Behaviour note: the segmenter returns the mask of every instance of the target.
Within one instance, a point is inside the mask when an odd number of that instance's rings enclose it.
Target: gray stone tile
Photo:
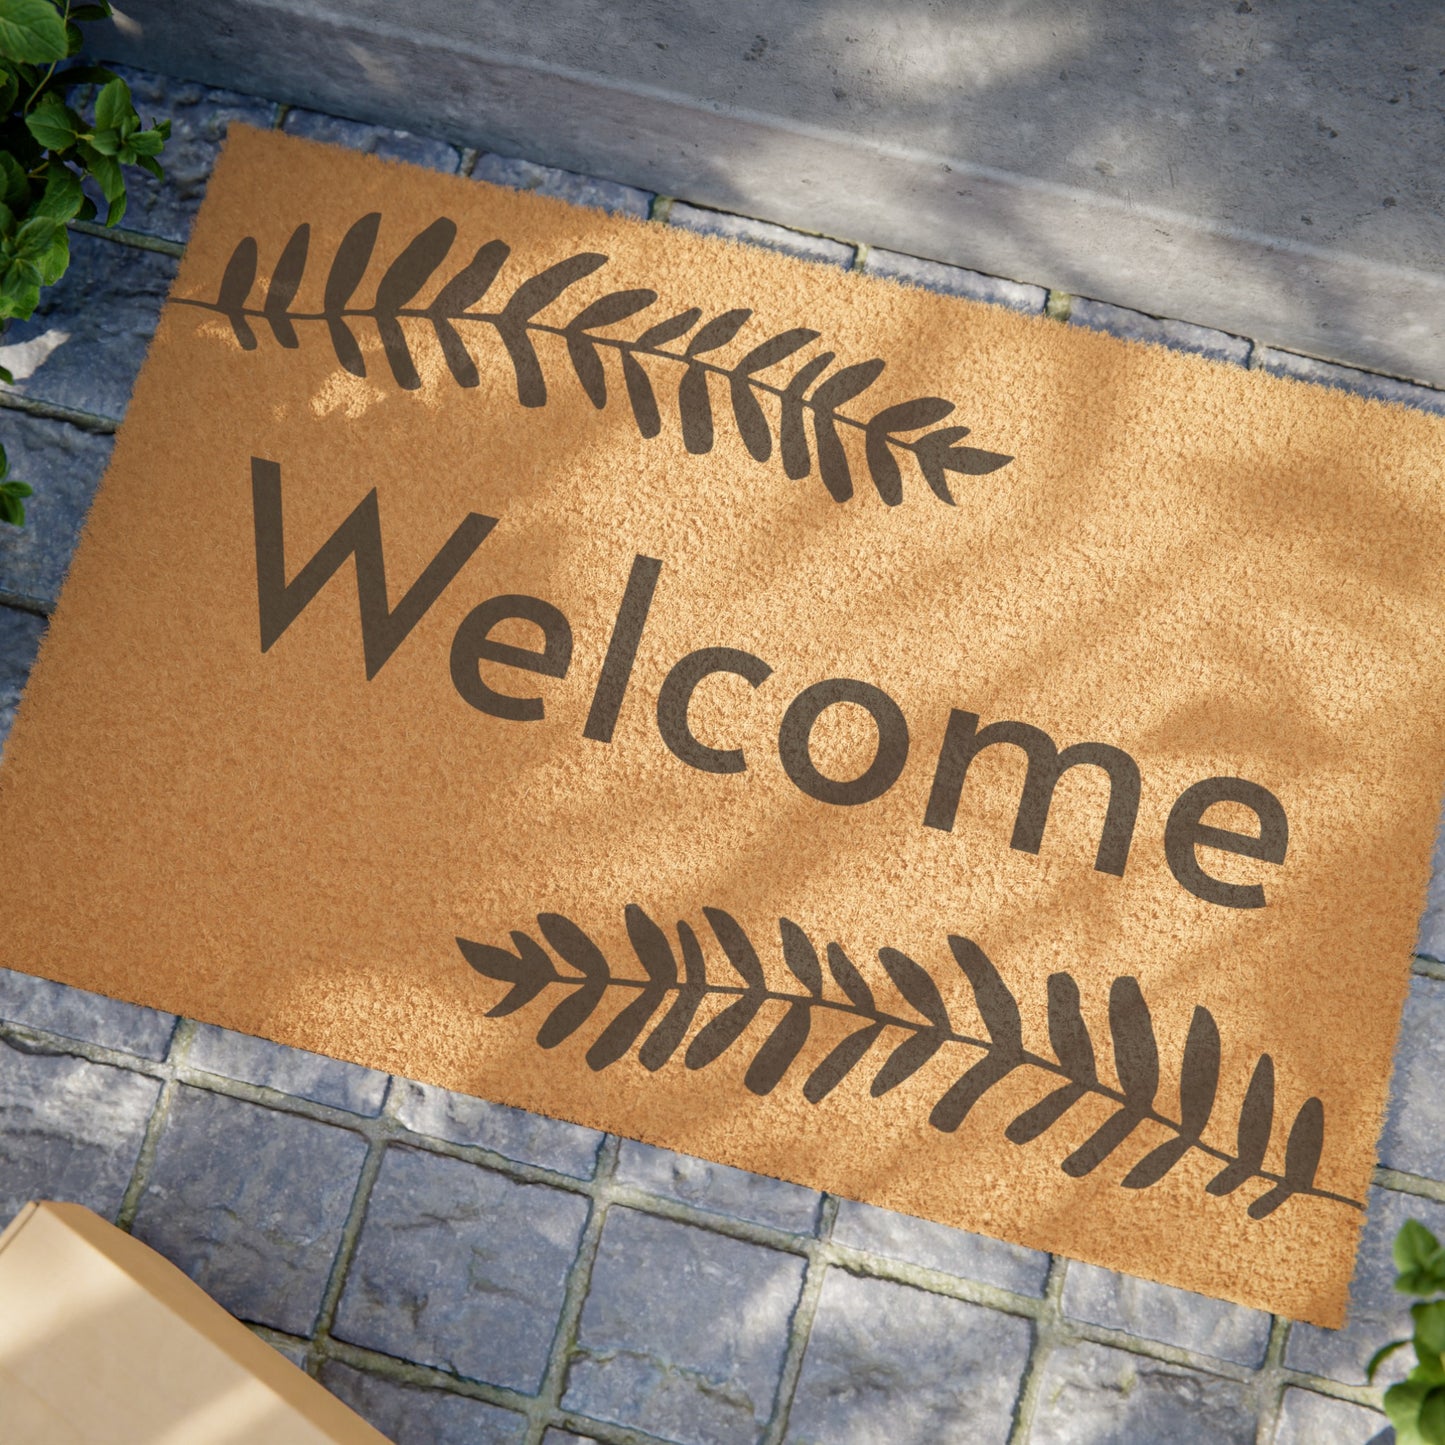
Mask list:
[[[607,1216],[569,1370],[563,1405],[599,1419],[637,1428],[689,1445],[748,1445],[757,1440],[772,1409],[786,1349],[788,1324],[800,1294],[804,1261],[796,1257],[627,1209],[614,1208]]]
[[[821,1197],[814,1191],[786,1182],[624,1139],[619,1149],[616,1180],[704,1209],[802,1234],[813,1232]]]
[[[115,1067],[95,1064],[70,1056],[39,1053],[0,1040],[0,1229],[32,1198],[79,1202],[107,1219],[114,1219],[134,1170],[149,1117],[160,1092],[159,1081]]]
[[[855,256],[855,247],[844,243],[795,231],[770,223],[690,205],[683,202],[674,202],[668,215],[670,223],[695,232],[768,248],[799,258],[847,268],[852,266]]]
[[[0,968],[0,1019],[63,1036],[133,1053],[152,1060],[164,1059],[177,1021],[174,1016],[15,971]]]
[[[1252,1367],[1264,1364],[1272,1318],[1261,1312],[1164,1285],[1077,1262],[1068,1263],[1062,1302],[1066,1316]]]
[[[1105,332],[1126,339],[1147,342],[1203,355],[1211,359],[1242,366],[1249,363],[1251,342],[1247,339],[1181,321],[1158,318],[1107,303],[1074,296],[1071,300],[1069,324]]]
[[[789,1419],[786,1440],[794,1445],[967,1445],[1004,1445],[1010,1432],[1014,1407],[1028,1359],[1032,1333],[1028,1321],[886,1281],[861,1278],[830,1268],[823,1285]]]
[[[172,121],[171,137],[159,159],[166,175],[160,182],[138,168],[127,168],[128,205],[121,225],[168,241],[185,241],[229,125],[239,121],[263,129],[274,125],[277,109],[275,102],[122,66],[112,67],[129,85],[143,125],[148,126],[164,118]]]
[[[499,1174],[452,1158],[394,1145],[386,1151],[332,1331],[339,1339],[467,1377],[531,1393],[539,1387],[562,1307],[565,1283],[587,1216],[588,1202],[578,1195],[544,1186],[519,1184]]]
[[[871,247],[867,251],[860,269],[865,273],[926,290],[1002,305],[1027,313],[1042,313],[1047,299],[1046,288],[991,276],[958,267]]]
[[[0,758],[3,758],[3,748],[13,724],[16,711],[46,627],[45,619],[35,614],[0,605]],[[4,535],[5,527],[0,524],[0,536]]]
[[[350,1131],[186,1086],[176,1093],[134,1224],[134,1234],[172,1260],[234,1315],[296,1335],[310,1335],[368,1148],[364,1139]]]
[[[1285,1364],[1347,1384],[1364,1385],[1366,1363],[1380,1346],[1410,1333],[1409,1299],[1393,1289],[1396,1272],[1391,1253],[1394,1237],[1405,1220],[1414,1218],[1445,1240],[1445,1204],[1377,1188],[1370,1190],[1368,1217],[1363,1231],[1351,1290],[1347,1328],[1336,1332],[1298,1323],[1291,1330],[1285,1354]],[[1403,1377],[1407,1370],[1404,1351],[1384,1363],[1375,1379],[1385,1386]]]
[[[591,1129],[421,1083],[396,1078],[394,1082],[394,1113],[400,1122],[415,1133],[462,1145],[486,1148],[515,1161],[532,1164],[580,1178],[590,1178],[595,1170],[596,1156],[604,1135]]]
[[[1394,402],[1439,415],[1445,415],[1445,392],[1384,376],[1263,346],[1255,353],[1254,366],[1275,375],[1320,384],[1388,402]]]
[[[832,1237],[834,1243],[1036,1297],[1043,1294],[1050,1258],[1044,1253],[854,1201],[840,1200]]]
[[[550,1428],[543,1437],[542,1445],[601,1445],[594,1437],[588,1436],[584,1437],[568,1431]]]
[[[360,1066],[209,1025],[199,1025],[187,1057],[188,1064],[225,1077],[275,1089],[286,1094],[366,1116],[377,1116],[384,1101],[388,1079],[386,1075]]]
[[[113,439],[60,422],[4,411],[5,441],[12,476],[30,483],[36,494],[26,501],[27,517],[24,527],[0,526],[0,599],[10,598],[48,613],[53,609],[85,517],[110,456]]]
[[[18,368],[10,366],[16,382],[6,389],[18,395],[116,421],[122,418],[177,268],[176,258],[84,233],[70,233],[71,265],[58,283],[42,292],[39,305],[30,320],[13,322],[5,335],[6,346],[26,347],[26,362]]]
[[[1417,939],[1417,953],[1439,962],[1445,962],[1445,819],[1443,819],[1435,840],[1425,907]]]
[[[271,1345],[274,1350],[298,1368],[304,1371],[307,1357],[307,1346],[299,1343],[272,1338],[264,1340]]]
[[[1298,1388],[1289,1388],[1284,1391],[1281,1410],[1273,1439],[1274,1445],[1386,1445],[1394,1440],[1394,1434],[1384,1416],[1365,1407]]]
[[[1413,977],[1397,1044],[1389,1110],[1379,1148],[1380,1162],[1391,1168],[1445,1181],[1445,981]]]
[[[525,1417],[484,1401],[394,1381],[353,1368],[338,1361],[328,1361],[321,1369],[319,1382],[396,1445],[512,1445],[522,1439],[527,1423]]]
[[[471,173],[473,178],[514,189],[529,191],[614,214],[628,215],[643,219],[648,217],[653,199],[652,193],[618,183],[595,178],[541,165],[522,159],[488,153],[479,158]]]
[[[159,1080],[60,1053],[41,1053],[0,1040],[0,1225],[1,1229],[32,1199],[69,1199],[112,1221],[129,1184],[150,1115],[160,1093]]]
[[[340,146],[388,159],[406,162],[446,173],[455,173],[460,159],[457,148],[442,140],[340,118],[313,111],[297,108],[288,112],[281,127],[287,134]]]
[[[1056,1347],[1044,1362],[1029,1445],[1172,1445],[1176,1442],[1207,1442],[1211,1445],[1254,1445],[1258,1423],[1247,1385],[1092,1343]]]

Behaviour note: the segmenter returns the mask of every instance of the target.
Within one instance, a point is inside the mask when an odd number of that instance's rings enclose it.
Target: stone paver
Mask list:
[[[1254,1368],[1264,1363],[1271,1326],[1271,1316],[1187,1291],[1073,1261],[1067,1267],[1062,1305],[1066,1316]]]
[[[1394,1434],[1383,1415],[1359,1405],[1325,1396],[1299,1387],[1285,1390],[1272,1445],[1392,1445]]]
[[[787,1346],[788,1322],[800,1295],[804,1264],[800,1258],[627,1209],[613,1209],[606,1219],[569,1369],[563,1405],[601,1419],[642,1429],[686,1445],[752,1445],[771,1413]]]
[[[176,1025],[175,1016],[7,969],[0,969],[0,1019],[70,1038],[129,1052],[154,1061],[165,1058]]]
[[[1398,1041],[1389,1109],[1379,1149],[1380,1162],[1388,1167],[1445,1182],[1445,981],[1419,977],[1412,978]]]
[[[320,1382],[396,1445],[518,1445],[526,1430],[526,1418],[487,1402],[391,1380],[353,1368],[338,1361],[328,1361],[319,1373]]]
[[[1069,320],[1071,324],[1105,332],[1124,339],[1147,342],[1202,355],[1214,360],[1244,366],[1250,361],[1251,343],[1247,339],[1183,322],[1158,318],[1107,303],[1080,297],[1071,298]]]
[[[544,1186],[521,1184],[479,1166],[405,1147],[391,1147],[385,1155],[337,1315],[334,1334],[347,1341],[495,1385],[533,1392],[539,1385],[561,1311],[566,1280],[588,1212],[588,1203],[577,1195]]]
[[[444,141],[415,135],[409,132],[343,119],[295,107],[287,113],[281,127],[287,134],[344,147],[390,160],[400,161],[447,173],[457,171],[460,156],[456,148]]]
[[[1422,956],[1438,962],[1445,962],[1445,819],[1437,833],[1432,855],[1431,873],[1424,910],[1417,939],[1417,952]]]
[[[246,1320],[302,1336],[311,1333],[368,1147],[360,1136],[339,1128],[186,1086],[177,1091],[134,1223],[134,1234],[170,1258],[229,1310]]]
[[[875,1445],[1001,1445],[1008,1439],[1016,1400],[1029,1354],[1032,1332],[1029,1322],[973,1305],[881,1280],[860,1278],[831,1268],[824,1281],[785,1435],[790,1445]]]
[[[1391,1340],[1409,1334],[1408,1298],[1393,1289],[1396,1272],[1391,1255],[1391,1243],[1406,1219],[1414,1218],[1445,1240],[1445,1204],[1379,1189],[1372,1189],[1350,1299],[1347,1328],[1337,1332],[1301,1324],[1292,1327],[1285,1355],[1285,1364],[1348,1384],[1365,1384],[1365,1366],[1374,1351]],[[1405,1351],[1383,1363],[1376,1379],[1386,1385],[1402,1377],[1408,1368]]]
[[[37,1052],[0,1039],[0,1208],[0,1229],[32,1198],[79,1202],[107,1219],[115,1218],[136,1165],[146,1128],[161,1088],[158,1080],[66,1055]]]
[[[1258,1415],[1248,1399],[1248,1387],[1235,1381],[1167,1364],[1104,1346],[1083,1342],[1053,1349],[1042,1368],[1029,1445],[1168,1445],[1172,1442],[1206,1442],[1210,1445],[1255,1445]]]
[[[4,411],[4,442],[13,476],[29,483],[36,494],[26,501],[27,519],[24,527],[0,526],[0,599],[18,600],[26,606],[47,613],[53,609],[85,517],[111,453],[112,438],[70,425],[9,410]]]
[[[1036,314],[1043,311],[1047,298],[1047,290],[1042,287],[984,275],[967,269],[912,257],[880,248],[868,248],[858,268],[865,273],[926,290],[1002,305],[1027,313]]]
[[[14,721],[15,714],[47,624],[42,616],[10,607],[0,606],[0,758]],[[4,528],[0,526],[0,538],[4,535]]]
[[[832,1235],[834,1243],[964,1278],[969,1278],[1027,1295],[1042,1296],[1049,1265],[1048,1255],[1027,1248],[850,1200],[840,1200]]]
[[[810,1233],[815,1225],[821,1196],[815,1192],[787,1182],[631,1141],[621,1142],[616,1171],[617,1181],[712,1211],[798,1233]]]
[[[118,243],[115,239],[74,232],[70,234],[71,266],[56,285],[42,292],[40,304],[29,321],[13,322],[6,334],[6,346],[42,342],[43,357],[26,376],[16,370],[13,392],[26,398],[116,421],[122,418],[177,268],[175,257]],[[94,365],[97,353],[106,356],[105,366]]]
[[[1252,365],[1271,374],[1328,386],[1384,401],[1397,403],[1445,416],[1445,392],[1268,347],[1256,349]]]
[[[668,214],[669,223],[700,233],[760,246],[803,259],[849,268],[855,260],[855,248],[844,243],[791,230],[774,224],[698,207],[680,201],[673,203]]]
[[[589,177],[520,159],[488,153],[480,156],[471,172],[472,178],[518,190],[524,190],[611,213],[647,219],[654,199],[650,192],[613,182]]]
[[[123,66],[111,66],[128,83],[143,125],[149,126],[162,119],[172,120],[172,134],[160,159],[166,175],[162,182],[137,169],[127,171],[128,205],[121,225],[147,235],[181,243],[186,239],[229,125],[238,122],[261,128],[272,128],[278,111],[274,102]]]
[[[389,1077],[376,1071],[210,1025],[198,1025],[186,1060],[190,1065],[218,1075],[263,1086],[297,1097],[362,1115],[375,1116],[381,1110]]]
[[[592,1177],[602,1136],[596,1131],[424,1084],[399,1079],[394,1082],[394,1112],[399,1121],[414,1132],[458,1144],[489,1149],[509,1159],[538,1166],[580,1178]]]

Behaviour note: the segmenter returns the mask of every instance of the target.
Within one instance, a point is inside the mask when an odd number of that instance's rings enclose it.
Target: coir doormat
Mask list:
[[[1341,1322],[1445,774],[1437,703],[1445,673],[1445,495],[1439,423],[1421,415],[727,244],[242,129],[222,157],[0,770],[7,887],[0,964],[1321,1324]]]

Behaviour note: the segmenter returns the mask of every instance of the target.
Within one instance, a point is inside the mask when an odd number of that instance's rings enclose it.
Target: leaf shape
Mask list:
[[[1265,1054],[1258,1060],[1242,1105],[1237,1131],[1236,1160],[1228,1165],[1206,1185],[1206,1192],[1218,1196],[1228,1195],[1262,1169],[1272,1131],[1275,1094],[1274,1071],[1271,1055]]]
[[[775,1088],[805,1045],[810,1032],[811,1008],[807,1002],[800,1001],[790,1005],[784,1016],[765,1041],[747,1070],[744,1079],[745,1086],[756,1095],[765,1096]]]
[[[1095,1083],[1097,1078],[1095,1054],[1090,1036],[1081,1014],[1079,989],[1073,977],[1064,971],[1049,975],[1047,983],[1048,1011],[1048,1025],[1051,1045],[1059,1062],[1070,1078],[1087,1085]]]
[[[763,993],[745,993],[705,1024],[689,1045],[684,1058],[685,1067],[695,1070],[705,1067],[713,1062],[732,1045],[753,1021],[766,999]]]
[[[885,947],[878,950],[878,956],[888,976],[905,1000],[935,1027],[947,1031],[951,1029],[951,1022],[945,1005],[932,979],[924,969],[911,958],[895,949]]]
[[[534,316],[561,295],[567,288],[604,265],[609,258],[601,253],[576,253],[519,285],[493,323],[507,351],[515,373],[519,404],[531,408],[544,406],[547,398],[546,385],[535,350],[527,333],[527,326]]]
[[[920,1030],[894,1049],[873,1081],[869,1091],[873,1097],[880,1097],[893,1089],[910,1077],[932,1059],[946,1041],[945,1036],[934,1030]]]
[[[683,335],[694,326],[701,315],[701,309],[693,307],[653,326],[643,333],[633,345],[640,348],[656,348]]]
[[[818,338],[819,332],[806,328],[794,328],[766,340],[745,355],[734,368],[735,372],[750,375],[776,364]]]
[[[991,1088],[1019,1066],[1021,1059],[993,1049],[981,1058],[950,1087],[933,1108],[929,1122],[934,1128],[950,1133],[958,1129],[976,1102]]]
[[[946,469],[968,475],[986,475],[1002,468],[1014,460],[1014,456],[968,447],[954,447],[944,454],[943,464]]]
[[[665,998],[665,990],[658,987],[648,987],[615,1016],[586,1052],[585,1059],[591,1069],[599,1072],[617,1061],[632,1047]]]
[[[303,223],[295,229],[284,247],[269,284],[262,312],[278,343],[285,349],[298,349],[299,342],[294,325],[287,314],[303,276],[309,248],[310,224]]]
[[[809,386],[833,361],[835,353],[824,352],[810,360],[797,372],[780,396],[779,451],[785,474],[790,479],[797,480],[807,477],[811,469],[811,459],[805,425],[803,396]]]
[[[501,948],[457,937],[456,942],[466,961],[474,970],[486,977],[511,984],[512,988],[501,1001],[487,1012],[487,1017],[505,1017],[528,1004],[551,983],[558,981],[559,977],[544,950],[524,933],[512,932],[511,937],[517,950],[515,954]]]
[[[1165,1141],[1145,1155],[1128,1173],[1121,1182],[1122,1187],[1133,1190],[1148,1188],[1160,1181],[1197,1142],[1193,1137],[1182,1134]]]
[[[630,405],[640,434],[644,438],[653,438],[661,432],[661,421],[655,394],[647,373],[631,351],[624,349],[621,353],[622,371]]]
[[[256,350],[258,342],[243,312],[255,279],[258,263],[258,247],[254,237],[247,236],[240,241],[231,254],[221,280],[217,300],[217,307],[226,314],[238,342],[243,350]]]
[[[1109,1013],[1116,1067],[1121,1088],[1131,1108],[1141,1111],[1150,1110],[1156,1097],[1159,1083],[1159,1054],[1151,1017],[1137,980],[1132,975],[1115,978],[1110,992]]]
[[[655,1072],[670,1060],[690,1027],[707,989],[707,981],[701,948],[692,929],[685,923],[679,921],[678,930],[683,957],[686,982],[680,989],[670,1009],[639,1051],[639,1060],[645,1068]]]
[[[1221,1047],[1219,1031],[1212,1015],[1208,1009],[1198,1005],[1193,1014],[1182,1061],[1180,1086],[1181,1126],[1185,1135],[1197,1140],[1209,1122],[1216,1097],[1221,1061]]]
[[[761,963],[746,933],[731,915],[720,909],[704,908],[703,913],[729,960],[749,990],[766,991],[767,987]]]
[[[542,913],[537,916],[537,921],[545,939],[557,954],[590,982],[610,982],[610,973],[605,958],[590,937],[571,920],[560,914]]]
[[[865,451],[871,474],[880,497],[889,506],[899,505],[903,500],[901,474],[889,440],[892,433],[911,430],[928,425],[953,411],[954,404],[940,397],[925,397],[885,408],[871,418],[865,430]]]
[[[387,269],[378,285],[373,309],[384,351],[398,386],[407,390],[420,389],[420,379],[397,315],[435,273],[456,239],[456,223],[447,218],[439,218],[413,238]]]
[[[810,1075],[803,1088],[804,1097],[811,1103],[817,1104],[830,1093],[866,1054],[886,1026],[880,1022],[851,1033],[832,1049]]]
[[[810,406],[823,411],[832,411],[860,394],[874,384],[885,368],[886,362],[878,357],[844,367],[817,387],[809,398]]]
[[[370,264],[381,220],[380,212],[372,212],[362,217],[349,228],[339,245],[328,274],[324,289],[323,306],[335,354],[345,369],[352,374],[364,378],[366,374],[365,364],[354,335],[341,316]]]
[[[1324,1114],[1322,1101],[1312,1096],[1304,1102],[1296,1116],[1287,1139],[1284,1178],[1272,1189],[1251,1204],[1248,1209],[1249,1217],[1257,1220],[1269,1216],[1294,1194],[1308,1191],[1313,1188],[1323,1145]]]
[[[638,904],[630,903],[625,908],[625,920],[630,942],[651,983],[667,988],[674,986],[678,978],[676,960],[666,937],[661,929]]]
[[[938,429],[915,440],[912,448],[928,486],[938,498],[951,506],[956,502],[947,483],[945,461],[950,444],[968,434],[971,429],[963,425]]]
[[[577,1031],[591,1016],[604,996],[606,981],[594,980],[579,984],[573,993],[559,1003],[544,1022],[537,1035],[537,1044],[544,1049],[555,1048]]]
[[[980,1013],[994,1045],[1010,1055],[1022,1055],[1022,1024],[1016,1001],[993,963],[971,939],[949,934],[948,942],[956,960],[971,984]]]
[[[1128,1137],[1141,1121],[1141,1115],[1131,1108],[1125,1107],[1114,1114],[1088,1139],[1064,1160],[1061,1167],[1072,1177],[1085,1177],[1109,1157]]]
[[[448,320],[441,316],[433,316],[432,323],[447,366],[458,385],[464,388],[473,388],[479,385],[479,374],[462,338]]]
[[[565,338],[569,356],[576,376],[584,392],[595,408],[601,411],[606,405],[606,386],[604,369],[596,346],[591,339],[581,334],[569,332]]]
[[[755,461],[764,462],[771,456],[772,434],[765,415],[751,387],[748,378],[734,371],[729,377],[730,394],[734,417],[741,437],[749,453]]]
[[[1029,1143],[1045,1132],[1089,1091],[1084,1083],[1068,1083],[1054,1090],[1014,1119],[1005,1131],[1005,1138],[1018,1146]]]
[[[479,247],[470,262],[439,290],[428,309],[433,317],[457,318],[467,311],[487,293],[510,253],[510,247],[498,238]]]
[[[826,952],[830,972],[842,991],[855,1008],[864,1013],[876,1013],[876,1006],[872,992],[867,983],[838,943],[829,943]]]
[[[784,962],[794,976],[811,996],[821,999],[823,985],[821,965],[816,950],[802,929],[791,920],[781,917],[779,924]]]
[[[849,500],[853,491],[850,468],[838,433],[834,414],[839,407],[871,386],[887,365],[882,359],[875,358],[843,368],[818,385],[808,400],[814,414],[814,429],[820,475],[831,495],[839,502]]]
[[[610,293],[587,306],[565,328],[566,342],[576,375],[589,399],[598,410],[602,409],[606,402],[605,375],[596,344],[586,333],[592,328],[613,324],[651,305],[656,299],[656,293],[645,288]]]
[[[749,308],[736,308],[723,313],[707,323],[697,332],[686,348],[685,355],[690,357],[721,348],[733,339],[753,313]]]
[[[704,455],[710,452],[714,443],[714,423],[706,372],[701,366],[688,366],[679,384],[678,401],[685,448],[691,455]]]

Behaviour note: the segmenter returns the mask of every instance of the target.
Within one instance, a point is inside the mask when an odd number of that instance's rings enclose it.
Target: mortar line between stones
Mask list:
[[[1403,1171],[1396,1170],[1377,1164],[1373,1176],[1373,1183],[1379,1187],[1445,1204],[1445,1183]]]
[[[1282,1368],[1291,1322],[1275,1314],[1272,1319],[1264,1363],[1259,1368],[1254,1391],[1257,1414],[1256,1445],[1273,1445],[1284,1387]]]
[[[1015,1405],[1013,1427],[1009,1436],[1009,1445],[1025,1445],[1031,1434],[1043,1372],[1062,1321],[1062,1299],[1067,1263],[1061,1256],[1052,1255],[1043,1297],[1034,1325],[1034,1333]]]
[[[0,408],[16,411],[39,419],[63,422],[96,435],[113,435],[119,424],[113,419],[89,412],[31,398],[0,385]]]
[[[775,1395],[772,1415],[758,1445],[779,1445],[785,1436],[828,1264],[827,1252],[838,1210],[838,1200],[830,1194],[825,1193],[820,1197],[814,1247],[809,1249],[798,1301],[790,1321],[787,1345]]]
[[[178,1087],[178,1073],[191,1046],[196,1028],[190,1020],[179,1018],[175,1024],[163,1066],[162,1085],[146,1125],[131,1177],[117,1213],[115,1224],[127,1232],[131,1230],[140,1200],[148,1183],[160,1140],[168,1121]]]
[[[67,223],[67,228],[79,233],[137,249],[152,251],[178,258],[184,254],[185,247],[183,243],[118,226],[108,227],[97,223],[73,219]]]
[[[458,150],[458,166],[456,174],[462,178],[473,179],[475,168],[483,153],[478,147],[465,147]]]
[[[611,1188],[620,1147],[617,1136],[607,1135],[600,1146],[590,1191],[591,1204],[574,1259],[568,1270],[562,1306],[540,1385],[529,1413],[528,1427],[522,1445],[539,1445],[548,1427],[558,1421],[568,1368],[600,1243],[600,1237],[611,1201]]]
[[[1415,975],[1445,982],[1445,965],[1438,961],[1421,955],[1416,955],[1413,961],[1412,970]]]
[[[48,620],[51,615],[50,611],[36,599],[0,589],[0,607],[33,615]]]

